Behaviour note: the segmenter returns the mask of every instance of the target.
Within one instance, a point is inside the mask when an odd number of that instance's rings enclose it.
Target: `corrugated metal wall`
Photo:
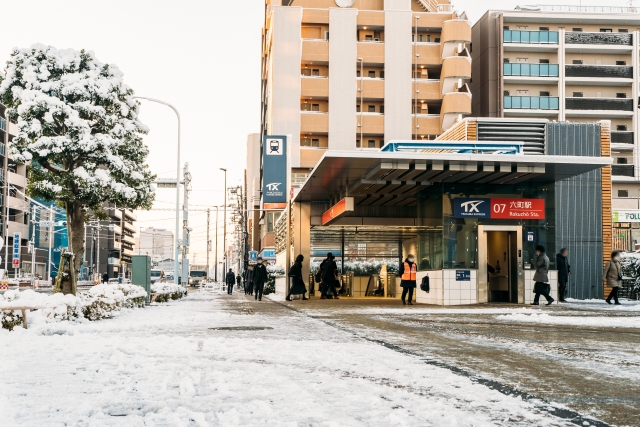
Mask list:
[[[602,236],[602,205],[601,172],[597,170],[558,182],[555,186],[556,210],[556,246],[554,255],[563,247],[568,248],[572,274],[570,280],[568,297],[581,299],[603,298],[603,289],[600,278],[602,274],[602,253],[603,249]],[[601,156],[600,125],[596,123],[562,123],[548,123],[546,127],[546,150],[548,155]]]

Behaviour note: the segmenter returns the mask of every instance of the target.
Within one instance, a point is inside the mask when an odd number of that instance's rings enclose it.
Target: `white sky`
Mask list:
[[[139,95],[158,98],[173,104],[179,109],[182,117],[182,163],[189,162],[193,178],[192,208],[198,209],[223,203],[221,166],[228,169],[228,185],[242,184],[245,161],[246,134],[259,131],[261,34],[265,0],[183,0],[179,1],[149,0],[111,0],[107,2],[80,0],[21,0],[2,2],[3,23],[0,40],[0,62],[4,63],[13,47],[25,47],[37,42],[64,48],[93,50],[101,61],[118,65],[125,74],[125,81]],[[167,107],[143,101],[141,119],[152,131],[145,139],[151,150],[149,166],[160,177],[175,177],[176,122],[174,113]],[[152,226],[174,230],[174,190],[158,190],[155,209],[169,209],[138,213],[138,227]],[[487,6],[497,9],[512,9],[519,4],[530,4],[534,1],[493,0],[489,2],[474,0],[454,0],[455,9],[466,11],[473,23],[483,14]],[[206,213],[192,212],[190,218],[192,228],[191,262],[204,263],[206,255]],[[583,5],[626,5],[626,1],[582,0]],[[576,1],[542,0],[539,4],[580,4]],[[222,252],[222,228],[220,224],[220,252]],[[214,231],[212,214],[212,241]]]

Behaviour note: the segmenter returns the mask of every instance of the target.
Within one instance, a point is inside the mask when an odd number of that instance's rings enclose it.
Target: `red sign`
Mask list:
[[[545,206],[544,199],[519,199],[503,198],[499,199],[495,198],[491,198],[491,206],[490,217],[497,219],[513,219],[536,220],[541,220],[545,219]]]
[[[345,197],[343,199],[328,210],[322,215],[322,225],[326,225],[346,212],[354,211],[354,197]]]
[[[13,260],[12,264],[14,268],[19,268],[20,264],[20,260],[18,259],[13,259]]]

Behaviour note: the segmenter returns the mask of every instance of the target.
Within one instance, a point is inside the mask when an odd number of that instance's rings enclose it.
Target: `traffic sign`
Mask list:
[[[257,264],[258,251],[249,251],[249,265],[253,265]]]
[[[20,264],[20,249],[21,237],[21,233],[17,232],[15,232],[13,238],[13,261],[12,266],[13,264],[14,268],[18,268]]]
[[[12,264],[14,268],[19,268],[20,264],[20,260],[18,258],[14,258]]]

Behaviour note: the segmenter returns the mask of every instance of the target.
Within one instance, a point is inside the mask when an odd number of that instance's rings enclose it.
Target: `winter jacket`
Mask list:
[[[322,279],[323,283],[330,283],[335,281],[336,279],[337,263],[333,260],[329,260],[324,263],[322,274]]]
[[[558,282],[568,282],[570,270],[570,265],[567,257],[560,255],[562,254],[556,254],[556,265],[558,272]]]
[[[536,269],[536,273],[535,273],[533,278],[534,282],[540,282],[547,283],[549,282],[548,275],[550,261],[546,254],[542,253],[542,254],[538,255],[534,261],[534,265]]]
[[[234,285],[235,283],[235,274],[232,272],[228,272],[226,276],[226,284],[229,285]]]
[[[414,266],[415,266],[415,262],[410,262],[407,260],[404,261],[406,262],[400,263],[399,269],[399,273],[400,277],[407,276],[405,273],[410,272],[412,273],[408,276],[410,277],[413,275],[414,278],[416,278]],[[404,288],[416,288],[417,284],[416,280],[407,280],[406,278],[402,278],[400,286]]]
[[[256,285],[264,285],[268,280],[268,276],[266,267],[262,264],[258,264],[254,267],[253,274],[253,283]]]
[[[306,287],[303,280],[302,273],[302,263],[296,262],[291,268],[289,272],[289,277],[291,277],[291,286],[290,294],[294,295],[303,294],[307,293]]]
[[[606,263],[603,274],[602,280],[606,280],[607,286],[614,288],[622,286],[622,280],[618,279],[622,277],[622,266],[620,262],[611,260]]]

